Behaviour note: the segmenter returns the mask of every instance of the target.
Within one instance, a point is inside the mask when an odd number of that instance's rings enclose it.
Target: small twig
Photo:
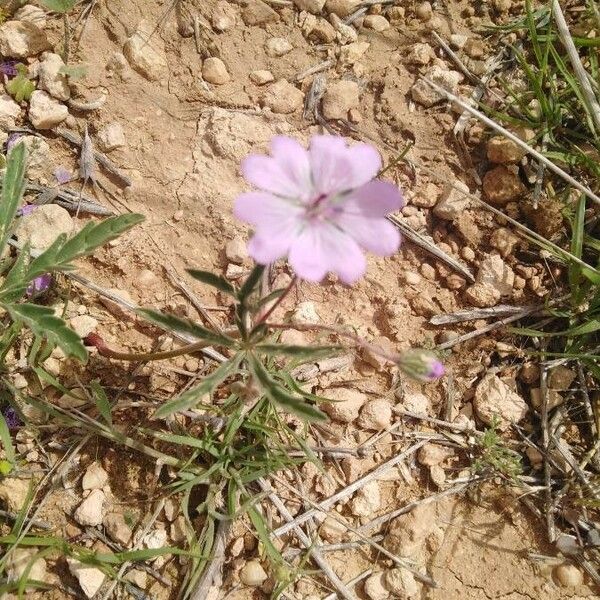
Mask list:
[[[373,569],[368,569],[357,576],[348,581],[346,585],[350,587],[355,585],[368,577],[373,573]],[[337,593],[333,593],[326,596],[323,600],[337,600]]]
[[[30,523],[34,527],[41,529],[49,530],[53,528],[53,526],[45,521],[37,519],[25,519],[25,522]],[[12,521],[16,521],[21,517],[17,514],[9,511],[0,510],[0,517],[8,519]]]
[[[437,32],[433,31],[432,36],[448,56],[456,65],[463,74],[474,84],[486,84],[481,79],[470,71],[459,57],[440,36]]]
[[[548,417],[548,405],[547,368],[542,365],[540,375],[541,413],[542,445],[544,453],[544,481],[546,488],[545,493],[546,515],[546,523],[549,541],[554,544],[556,538],[556,530],[554,518],[554,508],[552,499],[551,476],[551,465],[548,456],[550,453],[550,439]]]
[[[294,81],[299,82],[308,77],[315,74],[319,73],[328,69],[334,65],[334,61],[331,59],[322,62],[301,72],[295,76]]]
[[[473,309],[464,309],[449,313],[432,316],[429,322],[434,325],[442,325],[477,320],[486,319],[494,317],[501,317],[520,314],[535,307],[531,306],[521,306],[499,305],[494,307]]]

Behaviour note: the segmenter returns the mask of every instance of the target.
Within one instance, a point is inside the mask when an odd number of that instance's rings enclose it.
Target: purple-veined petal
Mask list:
[[[357,187],[362,186],[376,177],[381,168],[381,157],[378,151],[371,145],[360,143],[348,148],[346,152],[352,168],[352,187]]]
[[[308,200],[311,196],[313,191],[312,186],[310,165],[308,152],[302,145],[292,138],[284,136],[275,136],[271,142],[271,151],[273,158],[279,165],[282,171],[294,186],[298,192],[297,197],[303,200]]]
[[[313,183],[316,194],[333,194],[351,190],[354,186],[353,182],[354,178],[352,164],[349,158],[344,138],[339,136],[322,135],[312,137],[309,151]]]
[[[391,183],[377,180],[373,180],[353,191],[343,200],[342,208],[344,213],[370,217],[383,217],[402,208],[404,204],[403,196],[398,188]]]
[[[335,223],[350,236],[363,248],[370,251],[379,256],[389,256],[393,254],[398,250],[401,241],[401,237],[396,227],[390,222],[384,218],[371,218],[358,215],[344,214],[337,216]]]
[[[285,223],[290,219],[298,219],[303,213],[303,208],[299,206],[280,198],[264,192],[250,192],[243,193],[236,198],[234,209],[234,214],[237,218],[264,230],[268,229],[272,229],[276,232]]]

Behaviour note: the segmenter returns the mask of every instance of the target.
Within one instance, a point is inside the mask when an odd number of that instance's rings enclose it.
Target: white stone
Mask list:
[[[31,4],[26,4],[14,13],[14,19],[18,21],[26,21],[32,23],[42,30],[45,27],[47,22],[47,17],[46,13],[43,9]]]
[[[41,130],[50,129],[60,124],[68,117],[69,113],[67,107],[51,96],[47,92],[40,90],[35,90],[31,96],[29,108],[29,120],[35,128]]]
[[[483,285],[487,285],[497,290],[501,297],[510,297],[512,294],[515,275],[513,271],[504,261],[501,256],[494,254],[482,259],[476,278],[476,282]]]
[[[33,250],[42,251],[48,248],[55,240],[59,235],[64,233],[68,235],[72,233],[74,226],[73,220],[67,210],[55,204],[46,204],[38,206],[33,212],[20,218],[15,233],[17,238],[20,243],[28,242]]]
[[[417,582],[413,574],[405,568],[395,568],[385,572],[385,583],[390,592],[402,600],[416,600],[420,597],[422,585]]]
[[[378,482],[375,480],[369,482],[357,491],[350,503],[350,509],[353,515],[360,517],[370,517],[381,508],[381,496]]]
[[[322,105],[322,111],[325,118],[330,119],[348,119],[348,114],[351,109],[358,107],[359,103],[360,88],[356,82],[348,80],[339,80],[330,85],[323,96]]]
[[[563,564],[556,567],[555,572],[555,576],[562,587],[577,587],[583,584],[583,576],[580,570],[575,565],[569,564]]]
[[[18,581],[24,576],[30,562],[34,558],[38,551],[36,548],[22,548],[16,547],[11,553],[6,564],[6,572],[8,581]],[[43,582],[46,580],[46,561],[42,558],[38,558],[32,564],[27,574],[27,579]],[[32,593],[37,589],[31,586],[25,588],[24,592]]]
[[[450,450],[437,444],[429,443],[419,449],[417,456],[417,459],[420,464],[426,466],[431,466],[438,465],[454,453]]]
[[[355,11],[358,7],[360,0],[326,0],[325,7],[326,11],[332,13],[336,14],[338,16],[343,18],[348,16]]]
[[[6,477],[0,481],[0,498],[5,504],[8,510],[17,514],[22,509],[26,502],[31,481],[24,479]]]
[[[15,126],[15,120],[21,116],[21,107],[7,94],[2,94],[0,97],[0,129],[7,130]]]
[[[431,410],[431,403],[429,398],[423,394],[417,392],[415,393],[406,393],[402,401],[402,408],[408,412],[423,415],[428,415]]]
[[[149,549],[158,549],[167,546],[167,534],[166,530],[161,528],[157,528],[144,536],[143,541],[144,546]]]
[[[102,585],[105,579],[105,575],[101,570],[94,567],[91,567],[72,558],[67,558],[70,573],[78,580],[79,585],[84,593],[88,598],[92,598],[98,591]]]
[[[384,580],[385,574],[382,572],[377,572],[367,578],[364,584],[364,591],[367,597],[371,600],[386,600],[391,597],[384,584],[385,578]]]
[[[459,72],[442,68],[437,65],[426,73],[427,78],[448,91],[452,93],[456,93],[459,84],[463,77]],[[435,90],[427,83],[420,78],[411,89],[411,96],[414,101],[426,107],[430,107],[446,98],[442,93]]]
[[[203,62],[202,71],[202,77],[208,82],[217,85],[222,85],[230,81],[230,75],[224,62],[220,59],[216,57],[209,57]]]
[[[150,80],[158,80],[167,74],[167,62],[164,51],[160,42],[160,36],[156,34],[155,28],[152,23],[142,20],[138,25],[136,30],[126,41],[123,48],[123,52],[131,67],[143,76]]]
[[[454,180],[446,184],[433,211],[436,216],[442,219],[449,220],[453,220],[461,215],[464,211],[468,209],[471,204],[471,198],[463,193],[470,194],[470,189],[465,183],[459,180]]]
[[[496,375],[488,374],[479,383],[476,388],[473,404],[478,417],[487,425],[491,425],[495,417],[499,431],[504,431],[508,429],[511,423],[518,423],[527,415],[528,407],[524,400]]]
[[[49,48],[49,42],[43,30],[33,23],[29,21],[23,21],[11,20],[4,23],[0,28],[0,54],[4,57],[19,58],[23,58],[35,56],[40,53]]]
[[[219,32],[224,32],[229,30],[234,27],[236,20],[236,14],[234,9],[226,0],[220,0],[217,4],[213,12],[211,20],[212,27]]]
[[[74,516],[75,520],[82,525],[91,526],[96,526],[101,524],[103,519],[103,510],[105,499],[105,495],[100,489],[94,489],[89,494],[75,511]]]
[[[411,48],[406,59],[409,64],[424,66],[430,63],[435,56],[435,53],[432,47],[426,43],[416,43]]]
[[[320,536],[326,541],[330,543],[340,543],[344,538],[348,530],[344,525],[345,519],[337,513],[332,513],[332,515],[327,515],[320,526],[319,531]]]
[[[320,14],[325,6],[325,0],[293,0],[295,5],[299,10],[303,10],[315,14]]]
[[[344,423],[349,423],[355,420],[358,416],[361,408],[367,400],[367,396],[363,393],[351,388],[333,388],[325,392],[328,398],[337,401],[323,403],[321,406],[322,410],[328,414],[332,420]]]
[[[126,144],[125,134],[121,124],[117,122],[111,122],[99,130],[98,135],[98,140],[100,148],[105,152],[109,152],[116,149],[124,147]]]
[[[241,582],[245,585],[251,587],[257,587],[263,584],[267,578],[267,574],[259,561],[251,560],[244,565],[240,571],[239,576]]]
[[[360,416],[358,424],[362,428],[370,430],[382,430],[390,426],[392,415],[392,408],[390,403],[384,399],[375,399],[369,401],[364,404],[360,412]]]
[[[316,310],[313,302],[309,301],[305,301],[298,304],[291,318],[291,321],[296,324],[314,324],[319,322],[320,318]]]
[[[104,517],[103,524],[109,537],[114,541],[124,547],[128,546],[132,536],[132,532],[131,528],[127,523],[122,513],[118,512],[111,512]]]
[[[65,66],[62,58],[57,54],[48,52],[43,55],[38,68],[38,87],[43,90],[47,91],[50,95],[59,100],[65,101],[69,99],[71,94],[67,76],[59,71]]]
[[[266,52],[268,56],[275,57],[280,57],[290,52],[293,48],[292,44],[286,39],[281,37],[275,37],[267,40],[265,47]]]
[[[89,315],[79,315],[70,319],[69,323],[70,323],[72,329],[82,338],[84,338],[97,329],[98,325],[98,321],[93,317]]]
[[[298,110],[303,106],[304,96],[303,92],[285,79],[280,79],[272,84],[266,91],[261,100],[261,104],[271,109],[273,113],[280,114],[290,114]]]
[[[82,489],[87,490],[102,489],[108,482],[108,474],[98,462],[94,462],[87,468],[82,480]]]
[[[351,66],[358,62],[370,47],[370,43],[363,41],[356,41],[341,47],[339,53],[339,62],[341,67],[347,66]]]
[[[240,237],[236,237],[231,240],[226,244],[225,249],[225,254],[227,259],[231,262],[237,264],[241,264],[248,258],[248,254],[246,242]]]
[[[367,15],[363,21],[363,26],[366,28],[371,29],[377,32],[381,32],[385,31],[390,28],[390,24],[388,20],[382,15]]]
[[[251,72],[249,76],[251,81],[255,84],[260,86],[274,81],[274,77],[271,71],[267,70],[257,70]]]

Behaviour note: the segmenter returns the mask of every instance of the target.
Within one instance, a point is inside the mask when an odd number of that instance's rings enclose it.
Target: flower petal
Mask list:
[[[344,200],[343,207],[343,212],[347,214],[353,214],[362,215],[370,217],[383,217],[402,208],[404,204],[403,196],[399,189],[391,183],[377,180],[373,180],[352,191],[348,197]]]
[[[401,237],[396,227],[390,222],[384,218],[371,218],[358,215],[342,214],[336,219],[336,223],[363,248],[370,251],[379,256],[389,256],[395,253],[398,249],[401,241]]]
[[[352,167],[352,177],[353,183],[352,187],[358,187],[363,185],[375,178],[380,170],[382,165],[381,157],[378,151],[372,146],[368,144],[360,143],[348,148],[346,152],[349,161]]]
[[[363,275],[366,269],[366,261],[360,247],[352,238],[330,223],[308,224],[302,233],[292,242],[288,259],[291,265],[300,277],[307,280],[317,282],[321,281],[329,270],[337,273],[343,282],[349,284],[353,283]]]
[[[345,139],[340,136],[323,135],[312,137],[309,150],[311,169],[314,187],[317,194],[330,194],[348,191],[354,187],[352,167],[347,151]]]
[[[279,161],[272,157],[261,155],[250,155],[242,161],[242,173],[247,181],[258,188],[277,195],[289,198],[297,198],[302,196],[304,188],[297,185],[295,181],[291,178]]]
[[[235,199],[234,210],[234,214],[237,218],[262,229],[272,229],[276,231],[289,219],[296,219],[301,215],[302,211],[301,207],[283,199],[264,192],[250,192],[241,194]]]
[[[268,232],[261,231],[257,231],[248,244],[248,253],[257,263],[265,265],[271,263],[280,258],[286,256],[294,239],[294,228],[290,227]],[[298,231],[296,228],[295,232],[297,236]]]
[[[275,136],[271,142],[271,149],[272,155],[275,160],[279,164],[282,171],[293,185],[297,191],[297,197],[307,201],[312,196],[312,186],[309,156],[308,151],[294,139],[286,136]]]

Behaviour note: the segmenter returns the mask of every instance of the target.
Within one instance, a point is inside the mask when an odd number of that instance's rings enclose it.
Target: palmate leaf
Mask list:
[[[273,379],[259,359],[251,355],[249,358],[249,366],[254,376],[268,398],[274,403],[283,409],[309,421],[323,421],[327,420],[327,416],[315,406],[307,402],[301,397],[291,393]]]
[[[47,339],[50,344],[60,347],[68,356],[72,356],[84,362],[87,360],[87,352],[80,338],[73,330],[68,327],[64,321],[55,315],[54,311],[50,308],[33,304],[3,304],[4,308],[8,311],[14,321],[21,322],[33,331],[35,335]]]
[[[2,253],[11,233],[12,224],[22,200],[24,189],[24,178],[26,149],[24,144],[16,144],[10,152],[8,158],[6,171],[2,181],[2,189],[0,197],[0,254]]]

